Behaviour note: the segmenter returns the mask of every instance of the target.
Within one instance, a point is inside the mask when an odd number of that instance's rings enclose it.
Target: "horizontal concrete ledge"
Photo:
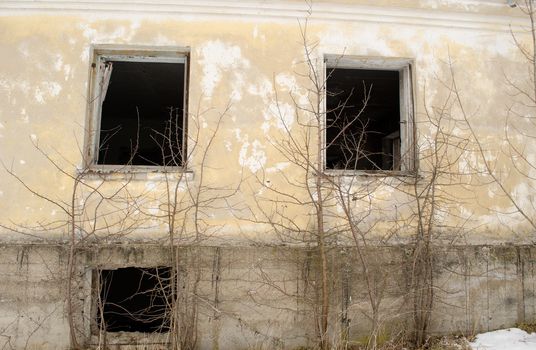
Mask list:
[[[91,19],[90,15],[95,15],[95,19],[108,15],[113,17],[139,15],[145,18],[150,15],[171,17],[179,19],[192,19],[210,16],[239,18],[246,21],[250,18],[256,21],[264,17],[268,19],[289,19],[294,21],[298,18],[303,19],[307,17],[314,21],[346,21],[397,24],[456,29],[471,29],[498,32],[522,31],[530,24],[525,17],[480,13],[468,11],[449,11],[432,9],[391,7],[325,3],[314,3],[311,13],[305,2],[283,1],[233,1],[229,0],[215,1],[153,1],[147,0],[128,3],[115,1],[47,0],[38,1],[20,0],[7,0],[0,3],[0,15],[19,15],[40,13],[61,14],[77,14]],[[506,3],[485,1],[478,4],[473,1],[461,1],[462,5],[478,8],[504,8],[505,15],[510,11]]]
[[[196,243],[176,244],[173,246],[183,248],[219,248],[223,249],[242,248],[270,248],[293,249],[314,250],[316,246],[306,245],[297,245],[245,241],[237,244]],[[151,240],[144,241],[140,240],[136,240],[126,241],[100,242],[95,242],[81,243],[77,242],[76,246],[81,249],[104,248],[119,248],[126,247],[135,248],[154,247],[169,248],[170,245],[161,241]],[[524,242],[522,243],[506,242],[489,244],[432,244],[432,247],[439,249],[466,249],[519,248],[536,248],[536,244]],[[0,248],[5,247],[16,247],[21,246],[34,247],[63,247],[70,246],[70,240],[66,239],[19,240],[2,240],[0,237]],[[375,244],[372,242],[368,242],[368,248],[374,249],[405,248],[411,247],[413,244],[409,242],[401,242],[394,244]],[[330,245],[327,249],[353,249],[355,246],[351,244],[341,244],[337,245]]]

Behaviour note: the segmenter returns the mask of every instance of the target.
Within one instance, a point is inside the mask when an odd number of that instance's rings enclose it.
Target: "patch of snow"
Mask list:
[[[508,329],[498,330],[477,335],[475,341],[470,343],[469,344],[473,350],[532,350],[536,349],[536,333],[532,333],[530,334],[518,328],[510,328]]]

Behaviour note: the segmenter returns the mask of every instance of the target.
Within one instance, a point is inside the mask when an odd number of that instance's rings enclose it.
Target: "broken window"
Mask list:
[[[330,169],[376,171],[396,171],[412,169],[412,138],[413,134],[410,115],[411,105],[411,96],[409,64],[405,62],[392,62],[384,67],[379,64],[372,64],[368,61],[355,61],[348,59],[327,59],[326,76],[325,168]]]
[[[95,107],[94,125],[98,126],[94,130],[93,164],[103,165],[183,166],[186,152],[186,81],[187,62],[185,55],[171,54],[161,56],[125,55],[103,54],[97,56],[95,67],[97,71],[95,83]]]
[[[169,306],[171,302],[171,267],[144,268],[129,267],[112,270],[99,270],[99,304],[97,308],[97,323],[99,328],[111,332],[169,332]]]

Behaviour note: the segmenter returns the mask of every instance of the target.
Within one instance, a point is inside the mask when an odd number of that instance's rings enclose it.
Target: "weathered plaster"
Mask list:
[[[313,96],[307,95],[308,80],[294,72],[304,73],[303,52],[298,24],[294,21],[281,21],[253,23],[246,20],[229,22],[225,20],[175,22],[165,17],[152,19],[82,19],[78,17],[62,15],[62,21],[47,22],[46,18],[34,15],[27,18],[19,16],[4,16],[2,20],[9,28],[9,37],[3,36],[4,49],[15,54],[5,59],[6,70],[0,80],[7,100],[2,105],[2,114],[16,117],[2,120],[3,162],[17,164],[16,171],[23,177],[30,172],[23,167],[30,165],[32,170],[42,169],[43,175],[34,185],[54,196],[58,195],[47,182],[54,170],[34,149],[32,143],[37,143],[63,164],[82,164],[79,148],[83,143],[83,131],[86,124],[87,66],[90,44],[103,43],[188,46],[192,48],[189,94],[191,117],[203,129],[207,129],[226,105],[230,106],[215,139],[216,146],[208,156],[207,162],[215,162],[205,174],[221,187],[236,182],[236,172],[256,173],[284,161],[272,145],[274,141],[285,137],[287,131],[296,132],[296,119],[305,116],[295,108],[307,106]],[[425,93],[427,106],[431,110],[446,96],[440,81],[450,74],[445,63],[451,57],[455,74],[473,76],[459,81],[468,112],[493,120],[500,118],[505,108],[507,96],[498,96],[503,74],[493,68],[499,64],[510,69],[519,58],[509,32],[494,32],[433,27],[424,31],[408,24],[398,27],[382,23],[323,22],[312,19],[308,26],[308,35],[317,45],[313,54],[320,58],[325,53],[361,56],[415,57],[417,120],[425,120],[421,104]],[[46,204],[17,190],[13,179],[9,179],[4,195],[26,204],[37,215]],[[483,169],[474,153],[460,158],[457,169],[462,173]],[[25,210],[19,211],[16,204],[4,214],[16,221],[30,221]],[[68,196],[70,179],[57,175],[63,189],[62,196]],[[386,203],[398,196],[379,190],[377,197]],[[281,177],[271,174],[271,186],[283,185]],[[427,128],[418,124],[419,138],[427,139]],[[195,173],[202,147],[197,147],[198,156],[194,155],[192,169]],[[55,136],[58,130],[69,139],[59,143]],[[490,123],[476,121],[475,126],[479,130]],[[462,136],[466,131],[454,128],[452,134]],[[206,135],[201,132],[198,144],[203,146]],[[143,182],[134,181],[129,187],[146,186]],[[16,153],[27,154],[24,158],[9,156]],[[218,38],[214,37],[214,31],[226,34]],[[16,65],[25,65],[25,70],[16,69]],[[252,204],[243,192],[243,200]],[[299,105],[295,107],[289,93]],[[282,43],[281,37],[291,38]],[[473,100],[470,95],[482,96]]]

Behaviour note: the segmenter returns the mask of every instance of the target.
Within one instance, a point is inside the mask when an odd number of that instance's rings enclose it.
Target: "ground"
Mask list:
[[[513,350],[532,350],[536,349],[536,333],[528,333],[525,331],[518,328],[509,328],[485,333],[477,335],[474,341],[469,344],[473,350],[500,350],[504,349]]]
[[[469,338],[462,336],[452,336],[436,337],[430,338],[423,349],[426,350],[536,350],[536,322],[529,324],[520,324],[518,328],[514,328],[502,329],[479,334]],[[388,343],[382,345],[379,349],[384,350],[407,350],[408,348],[398,342]]]

